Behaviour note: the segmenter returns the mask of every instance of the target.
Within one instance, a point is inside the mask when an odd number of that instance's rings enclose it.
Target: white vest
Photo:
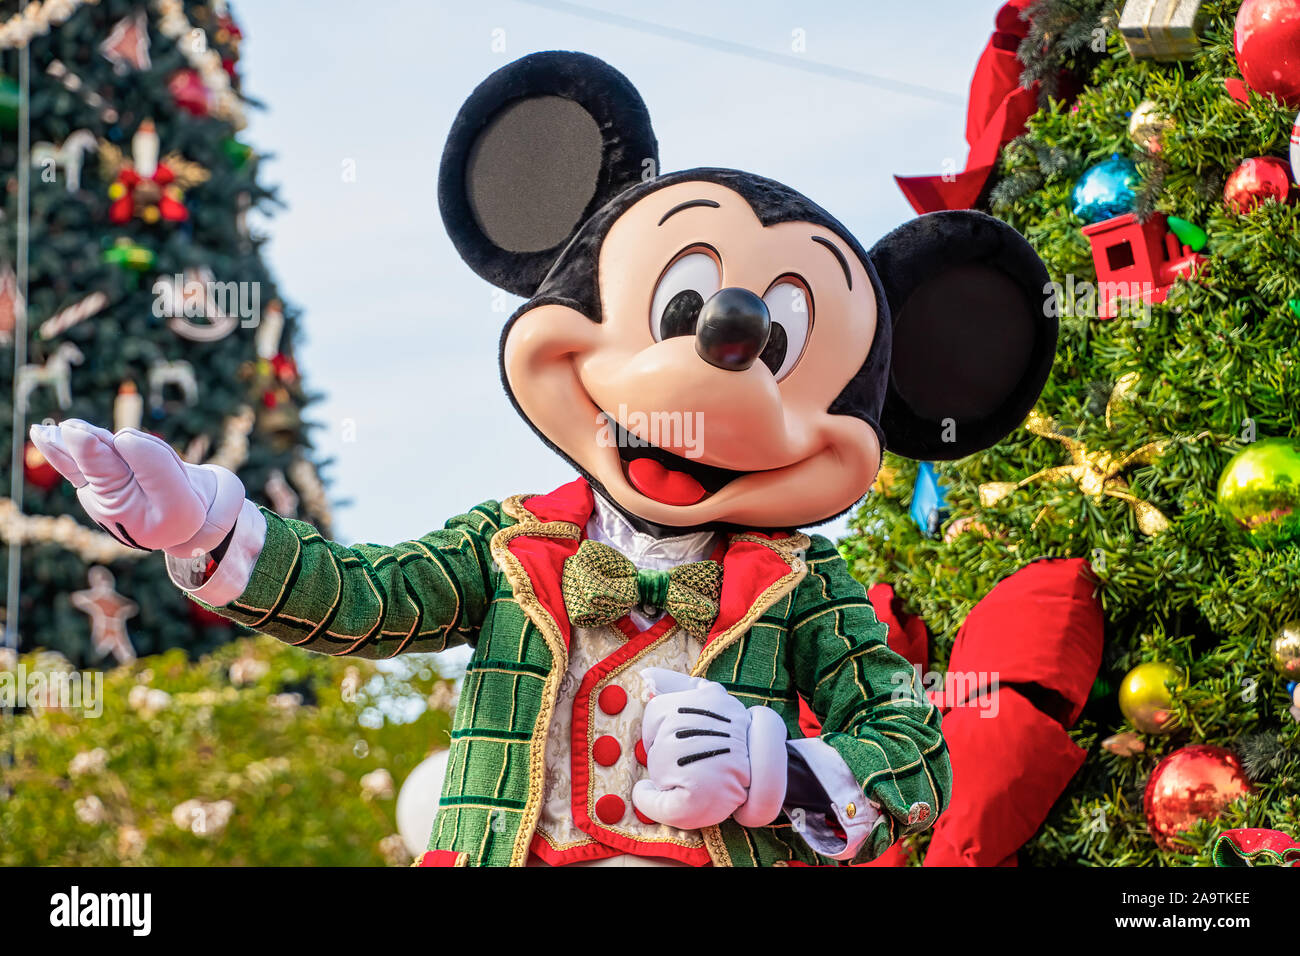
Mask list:
[[[586,772],[588,785],[582,789],[580,811],[603,828],[638,844],[667,844],[703,855],[704,841],[699,830],[684,830],[640,818],[631,801],[633,785],[648,775],[640,742],[643,711],[650,696],[639,674],[647,667],[660,667],[687,673],[701,653],[702,644],[680,628],[634,611],[630,620],[643,633],[630,635],[617,625],[572,629],[567,670],[560,684],[556,707],[547,736],[545,792],[536,833],[550,850],[572,854],[597,842],[575,824],[574,771]],[[596,494],[595,509],[586,530],[588,538],[614,546],[640,569],[664,570],[709,557],[717,541],[710,531],[659,540],[634,530],[623,516]],[[592,861],[586,865],[673,865],[679,862],[664,856],[622,852],[616,857]],[[573,761],[575,745],[584,748],[580,760]],[[575,723],[581,732],[581,740],[574,741]],[[630,652],[629,644],[645,645]],[[641,852],[656,853],[656,849],[647,847]]]

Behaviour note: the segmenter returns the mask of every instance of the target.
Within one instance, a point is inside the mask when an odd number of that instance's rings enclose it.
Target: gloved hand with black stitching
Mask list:
[[[94,522],[124,544],[144,550],[162,550],[176,558],[195,558],[212,552],[232,533],[245,501],[245,490],[237,475],[217,465],[195,465],[184,462],[167,442],[129,427],[115,434],[80,420],[71,419],[54,426],[32,425],[30,438],[52,466],[75,486],[80,503]]]
[[[660,668],[650,668],[641,673],[655,695],[645,707],[641,738],[646,748],[649,778],[636,782],[632,796],[634,807],[653,820],[684,829],[695,829],[718,824],[732,816],[745,827],[769,825],[781,813],[787,786],[786,724],[775,711],[763,706],[748,708],[718,683]]]

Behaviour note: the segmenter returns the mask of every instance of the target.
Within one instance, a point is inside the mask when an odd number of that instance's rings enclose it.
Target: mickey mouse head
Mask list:
[[[548,52],[528,56],[496,71],[473,92],[456,117],[442,158],[438,199],[447,231],[466,263],[494,286],[527,298],[502,331],[500,357],[503,384],[513,403],[534,430],[636,524],[658,528],[793,528],[826,521],[853,507],[875,478],[884,448],[914,459],[954,459],[993,445],[1019,423],[1036,400],[1051,367],[1058,332],[1046,268],[1021,235],[993,217],[975,212],[939,212],[906,223],[866,251],[840,221],[796,191],[759,175],[707,167],[658,176],[657,144],[645,105],[628,79],[600,60],[580,53]]]

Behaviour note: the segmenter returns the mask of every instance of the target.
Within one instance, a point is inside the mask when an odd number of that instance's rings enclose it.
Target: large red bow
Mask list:
[[[1010,0],[998,11],[995,29],[978,64],[971,86],[968,109],[966,138],[970,148],[965,171],[926,176],[894,177],[917,213],[972,208],[977,203],[994,169],[1000,149],[1024,131],[1026,122],[1037,110],[1038,87],[1023,88],[1020,81],[1023,66],[1016,55],[1019,44],[1028,34],[1029,24],[1021,15],[1034,0]]]
[[[1090,571],[1083,559],[1047,559],[1031,563],[1003,580],[970,612],[953,645],[944,691],[930,696],[943,713],[943,732],[953,768],[953,789],[949,809],[938,818],[925,860],[927,866],[1015,866],[1019,848],[1034,834],[1087,756],[1066,732],[1083,710],[1101,662],[1104,619]],[[868,592],[879,620],[888,625],[888,646],[924,672],[927,665],[927,637],[923,621],[900,612],[891,586],[879,583]],[[901,844],[895,845],[867,866],[902,866],[909,861]],[[805,708],[799,723],[807,736],[821,733],[815,716]]]

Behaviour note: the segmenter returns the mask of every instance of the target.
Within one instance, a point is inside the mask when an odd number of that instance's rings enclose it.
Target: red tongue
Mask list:
[[[706,491],[700,483],[685,473],[670,470],[657,461],[647,458],[639,458],[630,462],[627,467],[628,476],[632,485],[641,493],[659,502],[675,506],[687,506],[698,502],[706,496]]]

